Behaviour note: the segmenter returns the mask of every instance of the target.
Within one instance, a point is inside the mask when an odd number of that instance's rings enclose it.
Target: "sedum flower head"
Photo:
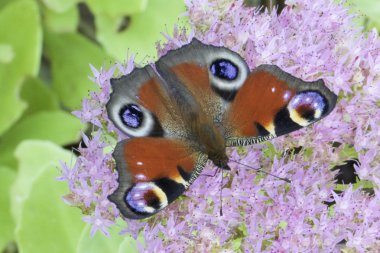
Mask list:
[[[175,27],[173,37],[165,35],[169,40],[163,45],[157,45],[158,56],[188,43],[194,36],[205,43],[227,47],[241,54],[251,69],[261,64],[275,64],[290,73],[305,80],[314,80],[322,78],[333,92],[339,95],[339,101],[334,111],[324,120],[314,125],[270,142],[243,148],[228,149],[231,158],[256,168],[261,168],[275,175],[292,179],[290,184],[231,163],[232,172],[225,173],[223,183],[220,176],[212,177],[200,176],[181,198],[153,217],[142,221],[126,220],[121,233],[130,234],[136,238],[141,232],[146,243],[139,244],[139,251],[145,252],[338,252],[342,249],[359,252],[374,251],[380,247],[378,232],[380,228],[380,150],[380,40],[375,30],[364,35],[359,27],[354,26],[354,16],[349,13],[346,7],[331,0],[289,0],[281,14],[246,7],[243,1],[185,0],[192,31],[186,31]],[[111,153],[116,142],[127,137],[114,127],[107,116],[105,108],[110,92],[110,78],[117,72],[124,75],[132,71],[135,62],[131,57],[125,65],[117,64],[109,70],[93,68],[93,82],[100,87],[100,91],[91,93],[89,99],[84,99],[82,109],[72,113],[85,122],[91,123],[97,127],[89,137],[83,134],[83,142],[79,149],[80,154],[74,165],[62,164],[62,175],[59,179],[68,183],[71,192],[64,197],[65,202],[81,208],[84,214],[83,220],[92,225],[91,235],[98,230],[108,236],[108,229],[120,215],[117,209],[107,198],[117,187],[117,175]],[[359,162],[355,163],[354,170],[361,180],[354,186],[337,186],[334,180],[338,172],[330,169],[352,158],[358,158]],[[223,186],[223,216],[219,215],[221,182]],[[214,174],[215,168],[209,163],[202,174]]]

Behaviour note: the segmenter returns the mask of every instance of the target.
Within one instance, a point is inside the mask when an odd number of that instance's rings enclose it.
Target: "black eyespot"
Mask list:
[[[231,81],[236,79],[238,75],[238,68],[235,64],[228,60],[224,59],[218,59],[213,62],[210,67],[210,70],[213,75],[221,79],[227,80]]]
[[[140,106],[138,106],[134,104],[128,104],[123,107],[122,108],[119,113],[121,119],[123,123],[129,127],[133,128],[137,128],[141,126],[143,121],[143,113],[139,107]]]

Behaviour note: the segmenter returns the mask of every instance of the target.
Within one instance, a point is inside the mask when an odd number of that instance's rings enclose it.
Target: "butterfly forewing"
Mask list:
[[[336,102],[336,95],[326,88],[322,80],[311,82],[306,82],[291,75],[283,71],[275,65],[261,65],[250,74],[244,84],[237,93],[233,101],[225,114],[224,123],[230,131],[227,137],[227,146],[235,146],[248,145],[259,142],[292,132],[315,122],[328,115],[334,107]]]

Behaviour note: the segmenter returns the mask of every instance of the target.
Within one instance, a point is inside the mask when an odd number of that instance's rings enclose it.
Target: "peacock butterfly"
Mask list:
[[[329,114],[335,106],[337,97],[324,84],[323,80],[306,82],[283,71],[275,65],[262,65],[250,71],[245,61],[236,53],[226,48],[206,45],[194,38],[190,43],[168,53],[157,61],[154,68],[150,65],[133,70],[130,74],[111,80],[112,93],[106,107],[110,119],[117,128],[131,137],[118,143],[113,153],[118,173],[118,189],[108,197],[118,208],[124,217],[134,219],[142,219],[155,214],[179,197],[199,175],[208,159],[219,168],[229,170],[226,147],[250,145],[274,138],[299,129],[317,121]]]

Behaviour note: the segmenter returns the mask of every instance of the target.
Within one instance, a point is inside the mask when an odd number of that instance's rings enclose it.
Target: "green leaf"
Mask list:
[[[52,111],[50,112],[41,112],[26,117],[22,120],[4,135],[0,143],[0,164],[6,164],[15,167],[16,162],[13,155],[13,151],[22,140],[31,139],[49,140],[60,145],[64,145],[75,142],[79,139],[79,134],[80,130],[83,126],[78,119],[68,113],[61,111]]]
[[[367,189],[372,189],[374,188],[374,184],[372,181],[368,180],[360,180],[357,176],[356,180],[357,182],[353,184],[352,183],[353,190],[357,190],[358,188]],[[344,191],[348,189],[351,185],[352,184],[337,184],[335,188],[335,190],[340,191]]]
[[[0,45],[7,45],[7,51],[12,52],[13,56],[11,61],[8,64],[0,63],[0,108],[2,108],[0,116],[0,135],[10,128],[21,115],[23,111],[26,107],[26,103],[21,100],[19,96],[19,91],[23,80],[26,75],[36,76],[38,72],[39,68],[42,45],[42,34],[39,17],[39,11],[35,1],[24,0],[20,1],[14,1],[2,9],[0,13]]]
[[[6,64],[10,63],[13,59],[14,57],[14,53],[11,45],[7,44],[0,44],[0,64]]]
[[[15,0],[0,0],[0,9],[1,9],[9,3]]]
[[[137,252],[136,248],[136,244],[133,238],[129,236],[125,236],[119,235],[117,229],[111,229],[109,238],[101,233],[96,233],[93,238],[90,235],[91,226],[87,225],[83,230],[79,240],[78,246],[76,252],[79,253],[90,253],[119,252],[129,252],[127,253]],[[118,250],[122,247],[123,251]]]
[[[73,5],[68,9],[63,12],[57,12],[48,8],[44,8],[44,23],[45,27],[51,31],[58,32],[56,33],[71,32],[76,32],[79,20],[79,16],[78,9],[76,5]]]
[[[128,238],[127,236],[119,246],[117,253],[126,253],[124,252],[132,253],[136,253],[138,252],[136,242],[133,238],[129,236]],[[140,242],[142,240],[141,238]]]
[[[79,0],[42,0],[45,5],[49,8],[57,12],[64,12],[71,8],[75,7]]]
[[[284,230],[285,230],[288,224],[288,222],[286,221],[280,221],[279,225],[277,226],[280,228]]]
[[[358,159],[358,153],[356,151],[354,145],[344,144],[343,148],[339,151],[339,155],[341,158],[341,160],[351,160],[355,158]]]
[[[48,142],[34,141],[28,141],[21,143],[16,152],[20,163],[20,172],[23,171],[23,176],[24,182],[28,184],[28,190],[24,185],[19,185],[22,189],[18,190],[19,194],[22,190],[27,190],[28,194],[19,208],[21,209],[15,235],[17,244],[20,252],[35,253],[45,252],[54,253],[61,253],[74,252],[81,232],[84,226],[84,222],[81,222],[81,214],[79,209],[67,206],[62,200],[62,196],[67,192],[67,185],[54,179],[60,175],[55,165],[60,158],[69,162],[70,152],[64,151],[58,146]],[[29,182],[25,177],[26,171],[29,175]],[[33,175],[33,171],[40,172]]]
[[[357,18],[360,25],[365,26],[366,30],[370,30],[375,27],[379,29],[380,27],[380,2],[376,0],[349,0],[348,3],[351,10],[353,10],[358,13],[364,15]]]
[[[304,148],[304,150],[303,155],[305,160],[308,160],[310,158],[313,153],[313,148],[309,148],[311,147],[308,148]]]
[[[28,140],[21,143],[17,148],[15,152],[15,155],[18,161],[18,172],[17,177],[11,188],[11,207],[12,215],[18,225],[22,213],[24,201],[29,197],[31,189],[35,180],[46,170],[53,168],[57,169],[60,160],[72,165],[75,161],[74,157],[72,153],[63,149],[52,142],[46,141]]]
[[[143,12],[130,15],[130,24],[124,31],[118,32],[119,26],[121,21],[121,17],[115,17],[104,15],[96,15],[97,38],[102,45],[104,46],[108,53],[120,61],[124,61],[128,50],[133,53],[138,53],[136,60],[141,60],[147,56],[154,57],[156,56],[156,42],[163,38],[161,32],[172,31],[175,24],[178,23],[178,19],[179,15],[185,12],[185,6],[182,1],[162,0],[150,0],[145,11]],[[162,9],[164,5],[166,9]]]
[[[11,241],[14,239],[14,226],[15,226],[10,210],[10,187],[14,180],[16,175],[15,171],[9,168],[4,167],[0,166],[0,215],[1,219],[0,226],[0,251]]]
[[[271,159],[274,159],[275,156],[280,157],[281,157],[281,152],[280,152],[276,150],[274,145],[270,142],[266,141],[268,142],[264,142],[264,145],[265,143],[267,147],[265,148],[263,148],[263,154],[266,158],[267,157]]]
[[[124,16],[143,11],[146,7],[148,2],[148,0],[127,0],[129,1],[121,0],[106,1],[102,0],[86,0],[86,2],[90,8],[95,14],[96,15],[103,14],[112,17]]]
[[[243,146],[240,146],[236,147],[236,149],[237,153],[241,156],[245,156],[248,154],[248,150],[247,147]]]
[[[353,4],[353,6],[352,7],[359,11],[368,17],[372,19],[377,22],[380,22],[380,3],[379,1],[369,0],[350,0],[349,2]]]
[[[232,247],[235,252],[238,252],[240,249],[242,242],[243,238],[238,238],[232,241]]]
[[[113,60],[106,56],[105,52],[99,47],[80,35],[76,34],[58,34],[50,33],[46,35],[46,46],[47,52],[52,63],[53,88],[56,92],[64,104],[66,106],[71,109],[77,109],[80,107],[82,99],[87,96],[89,90],[94,90],[97,86],[88,79],[88,76],[93,76],[89,66],[91,64],[98,68],[106,61]]]
[[[56,96],[48,86],[43,83],[40,79],[35,78],[27,78],[23,84],[21,92],[21,96],[23,100],[27,102],[28,106],[26,110],[23,114],[23,117],[42,111],[46,111],[59,110],[60,106],[59,107],[59,102]]]

